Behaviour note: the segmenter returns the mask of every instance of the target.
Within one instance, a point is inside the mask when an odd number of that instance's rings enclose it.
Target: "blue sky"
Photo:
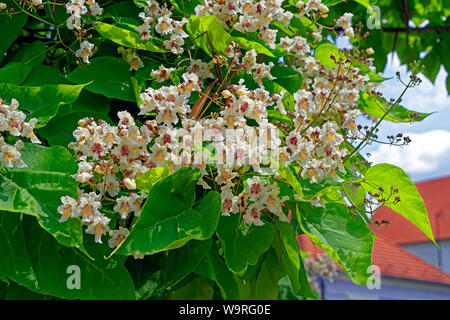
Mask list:
[[[380,125],[379,137],[385,139],[387,135],[402,133],[410,137],[412,141],[409,145],[401,147],[377,144],[366,147],[362,153],[370,152],[369,162],[378,163],[390,163],[398,166],[405,170],[414,182],[427,180],[439,177],[450,176],[450,100],[445,83],[447,75],[442,65],[434,85],[422,75],[423,82],[417,87],[408,90],[403,99],[402,105],[411,110],[423,112],[436,112],[421,122],[415,123],[392,123],[386,121]],[[407,81],[409,74],[405,65],[401,65],[396,53],[388,55],[388,62],[383,73],[384,77],[392,77],[392,79],[383,82],[383,86],[380,90],[386,98],[397,98],[405,87],[395,78],[395,73],[399,71],[403,80]]]

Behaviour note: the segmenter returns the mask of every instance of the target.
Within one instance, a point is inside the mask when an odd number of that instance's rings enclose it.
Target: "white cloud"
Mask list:
[[[419,75],[423,82],[415,88],[409,89],[403,98],[401,105],[414,111],[427,112],[439,111],[450,105],[450,97],[447,92],[446,85],[446,81],[447,73],[442,65],[441,66],[434,85],[423,75]],[[383,75],[386,77],[393,77],[393,78],[382,83],[382,91],[386,98],[397,98],[403,89],[403,87],[396,78],[395,73],[399,71],[403,80],[407,82],[411,72],[407,72],[407,65],[400,65],[400,62],[397,53],[390,53],[388,56],[388,60]]]
[[[382,145],[376,150],[372,152],[369,160],[375,163],[389,163],[403,168],[408,174],[429,173],[437,170],[442,166],[450,164],[450,131],[444,130],[433,130],[422,133],[405,133],[404,136],[409,136],[412,141],[409,145],[402,147],[398,147],[386,145]]]

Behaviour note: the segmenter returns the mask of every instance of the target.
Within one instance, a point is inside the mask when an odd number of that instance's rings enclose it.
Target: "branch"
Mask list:
[[[407,0],[403,0],[402,7],[403,14],[404,18],[406,38],[406,45],[408,48],[409,40],[409,12],[407,2]]]
[[[413,32],[417,33],[430,32],[450,32],[450,26],[438,26],[436,27],[432,27],[414,28],[410,28],[408,29],[409,33]],[[395,28],[385,27],[387,28],[382,28],[383,32],[392,33],[401,33],[406,32],[405,28]]]

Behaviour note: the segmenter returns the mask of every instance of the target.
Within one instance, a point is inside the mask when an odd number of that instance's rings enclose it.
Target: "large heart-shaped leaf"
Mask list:
[[[0,278],[5,280],[10,279],[31,290],[40,293],[67,299],[135,299],[133,282],[125,267],[117,260],[104,260],[100,251],[96,250],[95,261],[87,258],[76,250],[59,245],[49,234],[43,231],[32,217],[23,216],[17,213],[0,212],[0,253],[3,259],[9,262],[0,264]],[[80,289],[75,289],[68,286],[73,281],[69,278],[79,270]]]
[[[272,225],[266,223],[262,226],[246,225],[239,215],[234,215],[230,216],[223,216],[220,221],[219,225],[217,229],[217,234],[221,242],[224,249],[224,258],[229,269],[235,273],[242,274],[247,270],[248,265],[255,265],[262,254],[268,250],[272,242],[274,233]]]
[[[289,222],[280,222],[276,223],[280,233],[281,239],[275,239],[272,246],[279,257],[280,255],[281,264],[285,269],[289,277],[293,292],[298,295],[311,299],[318,299],[317,295],[310,287],[308,281],[305,267],[304,267],[297,240],[294,234],[292,226]]]
[[[180,169],[174,174],[161,180],[152,187],[138,220],[127,237],[115,251],[119,254],[127,255],[136,254],[151,254],[180,247],[190,240],[204,240],[210,238],[215,230],[218,222],[221,210],[221,199],[219,194],[214,191],[208,192],[204,198],[194,208],[195,192],[195,186],[201,175],[198,169],[185,167]]]
[[[142,259],[128,259],[125,265],[131,274],[135,284],[136,292],[136,298],[140,300],[148,299],[152,297],[160,294],[169,287],[175,286],[193,272],[204,258],[212,244],[212,239],[202,241],[192,240],[182,247],[174,250],[167,251],[152,255],[147,255]]]
[[[48,148],[27,143],[21,151],[21,157],[28,167],[23,169],[14,168],[2,170],[0,174],[0,210],[26,214],[34,216],[38,219],[39,224],[47,231],[54,236],[57,241],[66,246],[75,247],[88,254],[83,246],[83,240],[81,224],[78,219],[70,219],[63,223],[57,222],[61,217],[57,210],[61,196],[69,195],[76,198],[76,182],[69,176],[77,171],[77,164],[67,149],[57,146]]]
[[[0,14],[0,29],[2,32],[2,39],[0,42],[0,63],[3,59],[8,49],[11,45],[16,39],[19,35],[23,27],[26,23],[28,16],[24,13],[20,14],[15,14],[10,16],[5,14]],[[11,5],[13,3],[8,0],[7,5]],[[12,7],[18,10],[16,6]]]
[[[110,40],[114,42],[123,46],[133,48],[155,52],[164,52],[168,51],[156,46],[152,41],[141,41],[139,33],[135,32],[102,22],[98,22],[95,28],[103,38]]]
[[[385,195],[382,195],[386,198],[390,196],[392,199],[385,205],[398,213],[408,220],[423,232],[430,239],[435,242],[430,223],[426,207],[423,200],[416,187],[409,177],[401,168],[388,164],[377,164],[369,169],[366,173],[364,179],[364,185],[365,189],[374,193],[380,193],[379,187],[383,187]],[[398,188],[398,193],[390,195],[392,188]],[[394,204],[393,201],[397,195],[401,201]]]
[[[204,16],[191,16],[186,26],[187,31],[191,37],[191,39],[195,39],[195,44],[199,47],[203,49],[208,55],[212,56],[211,45],[216,54],[223,54],[225,50],[228,46],[231,40],[233,39],[229,33],[225,31],[219,19],[212,16],[206,15]]]
[[[368,93],[361,93],[360,98],[358,102],[358,107],[363,111],[368,114],[377,118],[381,118],[384,116],[385,120],[393,122],[414,122],[421,121],[433,113],[425,113],[417,112],[407,109],[400,105],[396,105],[392,106],[388,102],[384,101],[381,97],[373,95],[369,95]],[[385,116],[385,115],[389,109],[389,113]]]
[[[372,262],[371,256],[373,244],[373,237],[371,232],[368,227],[362,219],[358,217],[354,218],[349,214],[347,209],[344,205],[338,204],[327,204],[325,208],[315,207],[308,203],[300,202],[297,208],[297,218],[300,222],[300,226],[303,232],[306,233],[311,240],[325,251],[339,264],[354,283],[364,286],[371,275],[367,271]]]
[[[81,65],[67,76],[71,82],[76,84],[85,83],[92,81],[92,83],[86,86],[86,90],[103,95],[109,98],[115,98],[134,102],[136,101],[131,81],[130,79],[129,66],[125,60],[119,58],[107,56],[109,57],[102,57],[94,58],[89,65]]]
[[[0,83],[0,97],[8,102],[13,98],[17,99],[19,103],[19,109],[30,112],[27,117],[30,118],[37,118],[38,122],[36,128],[44,127],[48,122],[52,118],[57,114],[59,106],[64,103],[71,103],[75,101],[86,84],[72,85],[61,84],[59,85],[27,86],[17,86],[12,84]]]
[[[22,63],[15,62],[11,62],[5,66],[0,69],[0,83],[8,83],[16,85],[22,84],[32,70],[32,66],[26,65]]]
[[[325,43],[320,45],[315,49],[314,56],[315,59],[319,60],[322,65],[327,66],[330,70],[333,69],[336,63],[331,57],[333,54],[336,60],[341,56],[341,54],[338,48],[334,45],[330,43]]]
[[[231,271],[227,267],[224,260],[220,257],[218,245],[214,242],[204,259],[194,272],[198,274],[208,278],[216,282],[221,292],[222,296],[225,300],[236,300],[240,298],[239,293],[239,289]]]

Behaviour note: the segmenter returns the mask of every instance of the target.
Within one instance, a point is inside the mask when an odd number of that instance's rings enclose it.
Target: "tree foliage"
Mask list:
[[[428,116],[400,105],[402,94],[394,101],[387,101],[376,92],[388,52],[395,49],[404,63],[426,51],[424,74],[434,81],[441,62],[448,71],[446,32],[432,32],[416,29],[428,18],[430,28],[445,28],[447,10],[439,0],[426,7],[419,1],[407,1],[409,18],[417,27],[404,29],[401,2],[377,1],[387,22],[366,37],[357,22],[365,22],[367,8],[373,1],[269,1],[239,2],[233,15],[209,12],[203,1],[72,1],[67,2],[3,0],[0,4],[0,208],[0,298],[75,299],[278,299],[280,288],[288,288],[292,298],[318,299],[317,293],[311,287],[296,237],[304,234],[325,251],[355,283],[363,286],[371,275],[366,272],[371,263],[373,240],[369,216],[384,204],[412,222],[434,241],[426,209],[413,183],[401,169],[388,164],[371,166],[360,153],[365,144],[379,141],[376,130],[381,121],[404,122],[422,121]],[[267,155],[260,164],[240,162],[228,167],[209,162],[191,162],[169,148],[187,142],[203,160],[221,156],[210,140],[197,144],[182,139],[194,132],[198,123],[216,130],[245,128],[245,139],[250,139],[250,129],[278,134],[279,159]],[[81,270],[81,290],[68,287],[68,267],[75,265]],[[354,50],[340,50],[329,39],[350,36]],[[356,119],[362,113],[374,121],[370,129],[357,125]],[[405,91],[419,83],[415,66],[413,77],[405,83]],[[407,138],[397,137],[388,143],[401,146],[408,143]],[[245,21],[246,14],[261,19]],[[238,150],[232,160],[240,161]]]

